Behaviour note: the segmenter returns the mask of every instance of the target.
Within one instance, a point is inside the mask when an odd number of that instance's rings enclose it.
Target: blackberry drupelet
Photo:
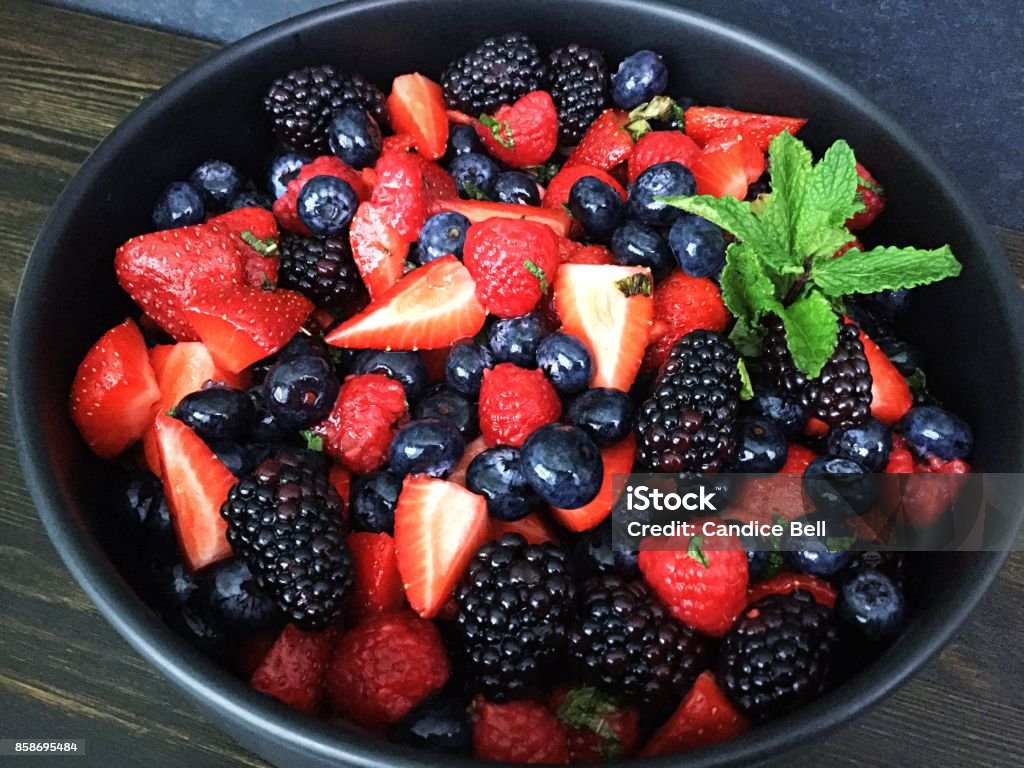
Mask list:
[[[768,384],[779,392],[786,401],[802,404],[807,384],[807,379],[803,372],[797,367],[788,348],[782,319],[775,315],[769,315],[762,321],[766,332],[763,340],[761,362],[762,372]]]
[[[608,70],[603,56],[599,51],[584,47],[576,42],[550,52],[547,59],[548,89],[556,105],[560,132],[560,141],[565,144],[576,144],[607,104],[608,94]]]
[[[507,534],[498,541],[488,543],[476,553],[455,596],[457,607],[456,624],[469,685],[493,702],[528,697],[545,684],[556,680],[564,659],[575,594],[568,556],[563,548],[554,544],[529,545],[519,534]]]
[[[869,367],[856,325],[843,324],[840,329],[836,349],[823,368],[818,378],[808,381],[804,396],[804,403],[810,415],[819,418],[831,427],[846,430],[865,424],[870,415],[872,379]]]
[[[245,559],[261,588],[267,591],[290,620],[303,629],[313,631],[325,628],[340,616],[352,578],[352,558],[344,542],[342,518],[344,503],[328,480],[327,465],[320,454],[300,451],[282,451],[264,461],[250,474],[240,479],[231,490],[220,512],[228,524],[228,540],[236,554]]]
[[[769,595],[755,602],[742,613],[723,640],[720,648],[717,678],[729,698],[752,720],[765,721],[782,715],[820,695],[824,691],[838,640],[838,633],[831,610],[819,604],[807,591],[799,590],[787,595]]]
[[[332,312],[340,319],[346,319],[361,310],[368,301],[368,295],[355,263],[346,237],[324,238],[310,237],[289,233],[282,233],[279,243],[280,259],[279,280],[281,287],[292,289],[304,294],[318,305]]]
[[[361,74],[339,72],[331,64],[297,69],[274,81],[264,99],[264,106],[271,117],[275,135],[292,149],[317,155],[330,153],[327,130],[332,113],[343,106],[354,104],[366,109],[382,127],[387,125],[387,112],[384,94]]]
[[[546,69],[537,47],[525,34],[510,32],[487,39],[476,48],[448,65],[442,77],[442,85],[446,102],[450,108],[461,111],[473,117],[492,112],[501,104],[511,104],[527,93],[541,88],[546,76]]]
[[[716,472],[731,463],[736,447],[735,424],[739,398],[740,380],[737,355],[732,345],[722,334],[698,329],[688,334],[675,344],[660,371],[651,395],[640,407],[636,417],[635,428],[638,444],[637,456],[641,464],[653,471],[677,473],[686,471]]]
[[[689,689],[704,666],[708,656],[708,646],[704,638],[672,617],[642,581],[626,581],[617,575],[608,574],[588,579],[583,585],[578,618],[570,634],[570,651],[579,677],[584,682],[655,708],[674,705]]]

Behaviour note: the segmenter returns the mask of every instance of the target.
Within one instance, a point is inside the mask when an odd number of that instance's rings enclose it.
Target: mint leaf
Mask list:
[[[245,230],[241,232],[240,237],[243,241],[263,256],[266,257],[272,257],[276,255],[278,251],[278,246],[273,238],[260,239],[251,230]]]
[[[753,248],[745,244],[732,243],[728,248],[726,254],[726,261],[721,280],[722,299],[733,316],[754,322],[766,313],[775,311],[778,304],[775,285],[766,273],[758,254]]]
[[[811,279],[826,295],[839,296],[856,293],[866,294],[887,290],[916,287],[959,275],[961,267],[948,245],[933,250],[893,247],[881,247],[862,252],[850,250],[840,258],[816,264],[812,272]]]
[[[490,133],[498,144],[506,149],[514,149],[515,145],[513,134],[510,124],[504,120],[500,121],[492,116],[484,114],[480,118],[480,123],[490,129]]]
[[[694,560],[701,564],[704,568],[708,568],[710,564],[706,554],[703,549],[703,537],[700,535],[695,535],[689,540],[687,551],[687,555]]]
[[[855,235],[850,232],[842,225],[818,229],[813,240],[806,243],[809,249],[807,253],[812,257],[812,261],[819,260],[829,260],[833,258],[838,250],[855,239]]]
[[[820,373],[822,368],[836,348],[839,328],[838,319],[829,301],[820,292],[812,291],[779,311],[784,324],[787,344],[796,365],[810,378],[816,378]]]
[[[804,254],[797,252],[797,223],[812,173],[812,155],[803,143],[784,130],[771,141],[768,152],[772,192],[765,202],[760,219],[766,229],[777,242],[780,250],[786,258],[778,267],[802,265]]]
[[[617,733],[608,720],[620,709],[615,700],[608,694],[589,687],[584,687],[570,691],[556,713],[559,720],[569,727],[578,730],[584,729],[592,732],[601,738],[603,755],[610,759],[620,756],[623,747]]]
[[[762,332],[760,326],[754,325],[744,319],[738,318],[729,334],[729,338],[740,354],[745,357],[756,357],[760,355],[762,343]]]
[[[545,273],[536,263],[529,259],[527,259],[522,263],[525,269],[538,280],[540,287],[542,293],[547,293],[549,286],[549,282]]]
[[[744,359],[741,357],[738,361],[737,365],[740,376],[740,380],[741,384],[740,389],[739,396],[741,400],[746,401],[751,400],[754,395],[753,385]]]
[[[299,433],[305,440],[309,450],[321,452],[323,451],[323,437],[311,430],[304,430]]]
[[[633,296],[638,295],[650,296],[652,292],[652,279],[651,274],[643,271],[615,281],[615,285],[626,298]]]
[[[733,234],[737,239],[753,247],[764,257],[770,258],[773,252],[778,250],[778,245],[757,217],[753,213],[748,203],[729,196],[719,198],[707,195],[693,196],[657,196],[656,200],[704,218]]]
[[[808,179],[807,185],[797,219],[795,249],[802,254],[810,254],[829,249],[848,218],[863,208],[857,189],[858,177],[854,153],[847,143],[841,140],[834,143],[814,167]],[[852,235],[848,235],[842,244],[852,239]]]

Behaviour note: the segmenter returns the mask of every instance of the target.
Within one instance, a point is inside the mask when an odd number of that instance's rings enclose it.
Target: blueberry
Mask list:
[[[389,730],[389,736],[392,741],[438,754],[457,755],[469,755],[472,750],[472,731],[466,703],[447,696],[444,692],[430,696],[419,704]]]
[[[353,168],[360,169],[373,165],[381,153],[382,143],[381,131],[375,119],[362,108],[355,105],[346,105],[335,111],[331,116],[327,131],[331,151],[341,160]]]
[[[458,463],[464,451],[465,442],[458,428],[449,420],[433,418],[426,418],[409,422],[398,430],[391,444],[389,453],[390,470],[401,477],[410,474],[427,474],[436,477],[443,477],[448,475]]]
[[[179,610],[184,606],[197,594],[200,587],[199,581],[176,556],[169,558],[155,558],[148,561],[145,568],[144,583],[140,584],[140,589],[148,600],[159,611],[165,615]]]
[[[268,211],[272,209],[273,201],[266,193],[255,189],[243,189],[228,201],[227,210],[237,210],[243,208],[262,208]]]
[[[498,319],[491,327],[488,334],[489,345],[498,363],[509,362],[525,368],[535,368],[537,350],[541,341],[549,333],[545,320],[537,313],[531,313],[519,317]]]
[[[564,394],[574,394],[582,391],[589,386],[593,373],[593,364],[589,350],[583,342],[574,336],[558,331],[544,338],[537,347],[536,359],[537,365],[545,374],[556,390]]]
[[[872,642],[879,642],[891,639],[902,625],[905,609],[905,598],[902,589],[884,572],[874,569],[865,569],[856,572],[841,584],[837,598],[835,609],[840,624],[862,638]]]
[[[909,343],[902,340],[890,337],[880,339],[877,343],[884,353],[903,376],[911,376],[921,367],[923,362],[919,351]]]
[[[575,509],[592,501],[596,496],[603,480],[603,465],[598,447],[586,433],[574,426],[562,424],[549,424],[539,428],[528,437],[521,449],[522,470],[525,478],[543,500],[554,506],[565,509]]]
[[[472,460],[467,469],[466,488],[486,498],[489,515],[499,520],[508,521],[518,520],[529,514],[540,501],[523,475],[520,450],[509,446],[497,446],[483,451]]]
[[[255,410],[251,398],[243,391],[230,388],[213,386],[187,395],[175,406],[174,415],[193,430],[205,441],[239,439],[247,434],[255,417]]]
[[[332,365],[321,357],[314,355],[299,355],[279,360],[269,371],[263,384],[267,407],[283,425],[295,430],[301,430],[311,427],[324,419],[334,406],[339,390],[339,382]]]
[[[825,443],[825,451],[827,455],[849,459],[857,462],[872,472],[881,472],[886,466],[892,446],[892,438],[890,430],[876,418],[870,417],[863,425],[847,430],[832,429],[828,434]]]
[[[189,177],[190,184],[199,191],[203,198],[204,204],[207,211],[220,211],[225,209],[231,199],[240,192],[243,186],[243,178],[236,168],[227,162],[216,160],[208,160],[196,168]]]
[[[801,404],[785,397],[777,389],[756,389],[754,396],[747,404],[747,409],[752,415],[763,416],[772,420],[781,428],[784,435],[791,439],[803,437],[808,419],[808,414]]]
[[[852,559],[853,553],[846,549],[829,549],[828,540],[815,536],[789,537],[783,557],[787,565],[796,571],[828,579],[840,572]]]
[[[251,472],[257,465],[252,459],[250,451],[243,445],[233,440],[216,440],[209,443],[209,447],[213,450],[218,459],[223,463],[234,476],[240,477]]]
[[[471,153],[484,154],[486,151],[481,140],[473,126],[460,124],[452,124],[449,130],[446,152],[441,162],[445,167],[449,167],[452,161],[459,155]]]
[[[736,424],[736,452],[733,464],[733,471],[744,473],[776,473],[785,464],[788,448],[786,438],[781,428],[772,420],[763,416],[741,418]]]
[[[818,457],[808,465],[803,475],[803,486],[808,497],[818,511],[824,515],[839,516],[847,516],[865,513],[874,502],[878,491],[878,477],[856,462],[846,458]]]
[[[418,353],[410,351],[367,350],[358,354],[352,364],[351,373],[358,375],[370,373],[379,373],[402,383],[405,389],[406,399],[410,404],[416,402],[427,387],[428,375],[423,361]]]
[[[130,563],[139,559],[140,555],[147,560],[157,556],[174,556],[177,551],[177,541],[160,479],[147,471],[136,471],[118,477],[112,485],[109,499],[110,527],[107,531],[112,547],[125,562]]]
[[[352,530],[376,533],[393,533],[395,508],[402,488],[402,478],[392,472],[378,471],[358,476],[353,481],[350,498],[350,522]]]
[[[725,509],[735,497],[742,484],[740,476],[729,473],[713,473],[707,474],[696,472],[683,472],[675,475],[675,492],[682,496],[690,492],[699,492],[702,487],[706,493],[714,495],[712,502],[718,510]]]
[[[659,281],[672,272],[676,263],[664,239],[658,231],[652,227],[635,221],[627,221],[613,233],[609,246],[614,262],[624,266],[641,266],[650,268],[655,281]]]
[[[616,106],[623,109],[632,109],[664,92],[668,83],[668,69],[658,54],[649,50],[641,50],[625,58],[611,78],[611,97]]]
[[[494,356],[489,349],[470,339],[457,342],[450,350],[445,366],[446,382],[454,389],[469,397],[475,398],[479,395],[484,369],[493,368],[495,364]]]
[[[262,385],[255,385],[246,391],[253,403],[255,411],[251,434],[252,439],[258,443],[272,443],[294,441],[298,438],[297,432],[281,422],[273,412],[268,408],[264,395]]]
[[[288,152],[273,158],[268,174],[267,186],[269,191],[275,200],[285,194],[288,182],[295,178],[303,166],[310,161],[309,157],[300,153]]]
[[[274,356],[275,362],[302,356],[316,356],[328,361],[332,353],[340,351],[336,348],[328,347],[320,338],[309,335],[303,332],[299,332],[288,341]]]
[[[427,219],[420,231],[418,243],[410,254],[411,260],[418,265],[423,265],[448,254],[453,254],[460,259],[462,258],[466,234],[471,222],[464,215],[454,212],[440,212]]]
[[[475,152],[469,152],[455,157],[449,166],[449,173],[455,181],[459,193],[464,197],[476,199],[482,195],[489,198],[493,195],[496,178],[499,172],[499,166],[486,155]]]
[[[650,166],[640,174],[630,188],[628,195],[628,214],[643,223],[653,226],[669,226],[682,214],[681,210],[656,199],[661,196],[693,195],[696,190],[695,180],[691,172],[678,162],[668,161]]]
[[[438,384],[426,393],[413,408],[412,415],[413,419],[438,418],[448,420],[456,426],[466,441],[474,439],[479,431],[476,406],[461,393],[446,384]]]
[[[639,578],[638,553],[635,549],[626,545],[616,545],[613,524],[614,516],[609,516],[596,527],[579,535],[574,541],[572,547],[573,562],[581,579],[591,576],[607,573],[615,573],[629,579]]]
[[[751,582],[758,582],[767,580],[777,575],[782,566],[783,558],[781,552],[764,549],[748,549],[746,553],[748,562],[748,574]]]
[[[331,176],[322,175],[314,177],[304,184],[299,194],[297,204],[298,217],[314,235],[325,237],[335,237],[341,235],[349,225],[359,203],[357,195],[349,184],[341,179]]]
[[[578,179],[572,186],[569,197],[569,207],[573,219],[579,223],[590,237],[596,240],[603,241],[610,237],[623,221],[624,207],[620,194],[606,183],[592,176],[585,176]]]
[[[724,265],[726,244],[722,229],[704,218],[683,212],[673,223],[667,235],[668,245],[683,272],[693,277],[708,277],[717,273]]]
[[[911,408],[895,427],[901,433],[914,453],[922,458],[933,455],[945,461],[966,458],[970,455],[973,447],[973,436],[969,425],[960,417],[940,407],[931,405],[925,405]]]
[[[495,181],[493,193],[495,201],[503,203],[522,205],[538,206],[542,203],[536,181],[529,175],[520,171],[506,171],[498,174]]]
[[[157,230],[163,230],[202,223],[205,217],[205,207],[200,192],[188,182],[173,182],[165,188],[157,198],[152,211],[152,222]]]
[[[278,623],[281,617],[274,600],[258,586],[257,582],[245,561],[241,559],[233,559],[217,565],[210,571],[204,574],[198,597],[203,602],[210,616],[230,631],[236,633],[248,633],[268,628]]]
[[[178,610],[165,614],[165,619],[172,630],[205,655],[221,663],[226,659],[229,636],[220,623],[213,619],[198,601],[191,600]]]
[[[588,434],[598,446],[607,446],[618,442],[626,437],[632,429],[634,413],[634,405],[627,393],[612,388],[593,388],[585,391],[571,402],[565,412],[565,421],[579,428]]]

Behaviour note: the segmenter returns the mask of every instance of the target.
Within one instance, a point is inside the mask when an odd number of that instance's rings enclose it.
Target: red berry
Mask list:
[[[735,739],[747,731],[750,726],[718,687],[711,672],[707,671],[699,676],[684,699],[668,721],[657,730],[640,753],[645,756],[658,756],[712,745]]]
[[[610,251],[606,247],[598,245],[591,245],[582,247],[576,250],[563,260],[563,263],[573,264],[594,265],[611,265],[615,264],[614,260]]]
[[[645,170],[651,166],[662,162],[675,161],[689,168],[701,153],[701,149],[689,136],[679,131],[668,130],[664,131],[651,131],[643,135],[636,144],[628,160],[628,177],[631,184]]]
[[[762,176],[766,169],[766,159],[764,151],[758,148],[755,142],[740,135],[721,134],[710,141],[704,146],[704,154],[706,155],[718,152],[728,152],[734,155],[739,161],[744,171],[744,175],[748,184],[752,184]]]
[[[556,148],[558,135],[558,120],[556,108],[550,95],[544,91],[534,91],[523,96],[512,105],[503,105],[492,115],[482,116],[475,128],[489,154],[512,167],[521,168],[542,164],[547,160]]]
[[[244,280],[246,284],[255,287],[261,287],[265,282],[276,283],[278,275],[278,259],[274,252],[268,253],[268,241],[277,241],[279,235],[277,221],[272,213],[262,208],[249,207],[238,209],[224,213],[210,219],[206,222],[226,229],[245,247]],[[254,248],[252,237],[261,242]],[[243,233],[248,233],[243,240]]]
[[[479,402],[479,421],[483,438],[489,446],[504,445],[519,447],[533,431],[546,424],[557,421],[561,414],[561,402],[556,392],[542,371],[523,369],[511,363],[501,363],[492,369],[484,369]]]
[[[868,227],[882,212],[885,206],[884,190],[865,167],[857,162],[857,171],[860,178],[857,188],[857,192],[861,197],[864,206],[864,210],[854,215],[845,222],[846,227],[852,232],[860,231]]]
[[[568,236],[571,226],[571,220],[568,214],[561,206],[552,209],[533,206],[472,200],[457,199],[454,194],[448,198],[435,200],[430,207],[430,214],[446,211],[459,212],[475,224],[494,218],[505,218],[518,221],[522,220],[543,224],[553,230],[555,234],[563,238]]]
[[[571,763],[593,763],[604,762],[611,758],[620,759],[634,754],[640,739],[640,714],[635,709],[618,705],[613,697],[591,688],[581,688],[570,691],[558,690],[550,699],[549,706],[566,728]]]
[[[686,134],[702,147],[720,135],[740,135],[752,141],[761,152],[766,152],[772,139],[784,130],[794,135],[806,124],[806,119],[744,112],[726,108],[710,107],[691,107],[686,110],[684,117]]]
[[[377,469],[386,462],[388,450],[398,426],[406,419],[407,407],[403,384],[381,374],[365,374],[358,376],[350,376],[343,382],[337,399],[330,414],[313,430],[324,437],[324,451],[339,461],[352,472],[363,473]]]
[[[349,238],[355,263],[371,299],[378,297],[398,281],[403,276],[405,261],[409,248],[409,243],[389,222],[386,211],[370,203],[363,203],[357,208],[349,229]]]
[[[297,208],[297,200],[302,189],[309,180],[317,176],[325,175],[339,178],[350,185],[360,201],[366,200],[369,194],[369,190],[361,174],[333,155],[324,155],[316,158],[302,167],[294,179],[288,182],[285,193],[273,205],[273,213],[282,227],[286,230],[309,236],[311,233],[298,217]]]
[[[355,622],[370,616],[401,608],[405,601],[405,595],[397,565],[394,541],[388,533],[352,532],[347,539],[347,544],[352,554],[353,572],[353,581],[349,601],[349,613]]]
[[[393,81],[392,91],[387,100],[389,119],[396,134],[409,134],[418,153],[431,160],[436,160],[445,153],[448,135],[448,122],[442,90],[438,84],[418,73],[400,75]]]
[[[424,195],[424,182],[422,168],[417,155],[409,154],[390,153],[381,155],[374,168],[377,174],[377,181],[370,199],[371,204],[380,211],[385,221],[396,230],[404,240],[411,243],[417,239],[425,218]]]
[[[913,397],[906,380],[885,354],[862,330],[859,335],[869,367],[872,379],[871,400],[871,414],[887,425],[892,425],[906,414],[913,404]]]
[[[694,278],[676,269],[654,289],[653,323],[643,363],[644,370],[657,370],[665,361],[671,348],[684,336],[694,330],[702,329],[719,332],[723,331],[730,321],[730,315],[722,299],[720,290],[716,283],[708,278]]]
[[[963,460],[944,461],[933,455],[919,460],[910,452],[904,439],[898,435],[893,435],[894,441],[881,490],[881,506],[886,518],[903,517],[915,528],[926,528],[938,520],[954,503],[967,479],[965,475],[971,472],[970,466]]]
[[[602,484],[596,497],[590,502],[578,508],[569,510],[552,507],[551,512],[553,517],[564,527],[572,531],[581,531],[588,530],[598,525],[610,514],[624,487],[626,476],[631,472],[634,460],[636,447],[634,435],[630,434],[618,443],[600,449],[604,470]]]
[[[489,540],[498,540],[508,533],[516,533],[524,537],[529,544],[539,544],[547,542],[555,542],[557,538],[544,518],[534,511],[525,517],[515,521],[503,521],[492,517],[489,521]]]
[[[569,753],[566,730],[561,723],[549,710],[539,703],[531,701],[518,701],[505,704],[496,704],[479,700],[473,708],[473,734],[474,756],[481,761],[538,764],[565,764],[569,762]]]
[[[785,571],[781,571],[773,577],[764,581],[750,585],[748,590],[747,605],[752,604],[764,596],[771,594],[790,594],[799,589],[806,591],[812,595],[818,603],[832,609],[834,606],[837,594],[835,588],[826,581],[812,575]]]
[[[741,200],[745,198],[750,182],[748,178],[748,158],[740,145],[732,147],[703,153],[694,160],[691,168],[696,184],[697,194],[719,197],[731,196]]]
[[[634,148],[633,138],[623,127],[630,121],[626,111],[608,109],[601,113],[590,126],[575,149],[565,163],[562,168],[578,165],[588,165],[607,171],[628,159]]]
[[[305,632],[292,625],[287,625],[252,675],[250,683],[254,689],[274,697],[291,707],[306,714],[316,714],[324,697],[324,679],[335,636],[334,630],[318,632]]]

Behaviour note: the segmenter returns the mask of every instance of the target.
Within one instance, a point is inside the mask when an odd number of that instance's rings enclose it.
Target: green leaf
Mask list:
[[[618,735],[609,722],[609,718],[619,711],[620,707],[611,695],[590,687],[582,687],[568,692],[564,701],[556,713],[557,718],[570,728],[578,730],[589,730],[601,737],[604,756],[611,759],[621,755],[622,745]]]
[[[323,452],[323,437],[311,430],[304,430],[299,433],[305,439],[308,450]]]
[[[738,361],[737,365],[740,376],[741,385],[739,395],[740,399],[744,401],[750,400],[754,397],[753,385],[744,359],[741,357]]]
[[[710,564],[708,559],[703,549],[703,537],[700,535],[694,535],[689,542],[687,550],[687,555],[694,560],[701,564],[704,568],[708,568]]]
[[[808,179],[806,189],[797,215],[795,248],[797,252],[804,255],[826,250],[838,235],[835,230],[843,227],[845,221],[863,207],[859,196],[856,192],[858,177],[854,153],[847,143],[841,140],[834,143],[814,167]],[[846,242],[852,239],[852,235],[847,235]]]
[[[817,377],[825,363],[835,350],[839,328],[838,319],[829,301],[820,292],[812,291],[787,307],[781,308],[779,313],[785,326],[787,345],[797,367],[811,378]]]
[[[274,257],[278,252],[278,246],[276,242],[273,238],[260,239],[251,230],[245,230],[241,232],[240,237],[243,241],[263,256],[268,257]]]
[[[881,247],[862,252],[851,250],[838,259],[824,260],[816,264],[812,272],[811,281],[828,296],[840,296],[857,293],[866,294],[887,290],[916,287],[959,275],[961,266],[947,245],[933,250],[924,250],[913,248]]]
[[[910,375],[905,377],[908,386],[912,392],[917,393],[925,392],[927,389],[927,383],[925,374],[921,369],[917,369]]]
[[[555,163],[548,163],[534,166],[526,166],[523,170],[530,174],[535,178],[537,182],[543,185],[547,185],[558,172],[561,168]]]
[[[490,197],[478,186],[472,182],[466,181],[464,184],[464,189],[467,195],[472,199],[480,201],[490,201]]]
[[[536,263],[529,259],[527,259],[522,263],[526,270],[538,280],[542,293],[547,293],[549,286],[549,282],[545,273]]]
[[[626,298],[633,296],[638,295],[650,296],[652,291],[652,279],[649,273],[640,272],[615,281],[615,285]]]
[[[512,129],[508,121],[499,121],[494,116],[483,114],[480,118],[480,123],[490,129],[491,134],[499,145],[507,149],[514,149],[515,145]]]
[[[735,317],[744,319],[754,323],[767,312],[774,312],[778,304],[775,285],[766,273],[758,253],[749,245],[733,243],[727,248],[726,263],[721,280],[722,297],[726,306]]]
[[[804,255],[796,251],[797,223],[812,173],[812,155],[804,144],[784,130],[772,140],[768,151],[772,193],[765,202],[760,219],[766,229],[777,242],[786,259],[779,266],[801,266]]]
[[[742,356],[752,358],[760,355],[762,344],[762,331],[760,325],[753,325],[743,319],[737,319],[729,335],[730,340]]]

